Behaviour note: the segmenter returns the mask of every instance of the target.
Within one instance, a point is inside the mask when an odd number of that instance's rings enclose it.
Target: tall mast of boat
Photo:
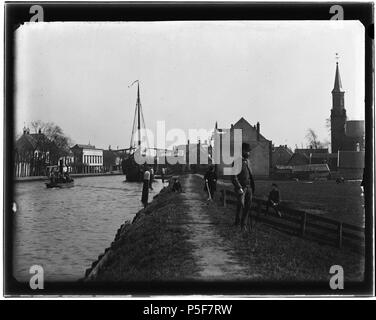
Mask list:
[[[143,115],[141,102],[140,95],[140,91],[139,80],[135,80],[132,84],[128,86],[128,88],[132,87],[137,81],[138,88],[137,89],[137,98],[136,105],[134,113],[133,123],[132,128],[132,132],[130,144],[130,150],[136,149],[136,145],[134,143],[135,133],[136,129],[138,131],[137,136],[138,140],[137,147],[141,149],[141,130],[142,126],[145,130],[146,129],[144,117]],[[147,136],[146,137],[146,141],[147,149],[149,148]]]
[[[138,127],[137,125],[138,131],[138,145],[140,148],[141,142],[141,128],[140,111],[140,96],[139,83],[138,81],[138,85],[137,100],[138,117]]]

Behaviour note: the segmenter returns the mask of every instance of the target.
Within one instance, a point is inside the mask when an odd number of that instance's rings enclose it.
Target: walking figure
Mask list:
[[[153,189],[152,184],[154,180],[154,169],[152,168],[150,168],[150,173],[149,186],[152,191]]]
[[[279,205],[281,200],[280,197],[280,193],[277,184],[273,183],[272,185],[272,189],[269,194],[267,203],[266,208],[266,212],[268,212],[269,208],[269,207],[273,208],[276,213],[279,217],[282,217],[282,215],[280,211],[279,210]]]
[[[149,190],[150,184],[150,172],[147,166],[145,169],[143,179],[143,185],[141,202],[143,203],[144,207],[145,209],[148,203]]]
[[[238,226],[240,221],[241,230],[243,231],[245,222],[250,210],[252,202],[252,198],[255,190],[255,185],[250,164],[249,158],[251,149],[249,143],[242,143],[242,159],[238,159],[238,161],[241,161],[241,169],[240,173],[232,177],[232,182],[234,186],[237,197],[237,205],[235,221],[234,225]],[[242,213],[240,216],[240,211]]]
[[[181,193],[182,191],[181,183],[180,182],[178,178],[176,177],[174,177],[172,183],[172,189],[170,189],[174,192],[178,192]]]
[[[208,201],[210,201],[214,199],[214,195],[216,190],[217,179],[217,175],[215,169],[216,168],[212,165],[211,165],[205,175],[204,178],[205,185],[204,188],[205,191],[208,192]]]

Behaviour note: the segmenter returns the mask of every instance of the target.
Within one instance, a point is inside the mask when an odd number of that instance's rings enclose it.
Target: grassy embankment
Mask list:
[[[247,266],[251,276],[264,280],[309,281],[329,281],[329,270],[332,265],[340,265],[344,268],[345,280],[350,281],[358,281],[363,279],[364,259],[362,255],[345,249],[340,250],[334,247],[320,244],[281,232],[265,224],[257,223],[254,229],[250,232],[241,233],[239,229],[233,226],[235,214],[235,206],[222,207],[217,201],[215,206],[209,206],[209,215],[219,234],[230,243],[236,256]],[[312,188],[309,192],[303,189],[308,194],[311,202],[304,201],[306,206],[310,203],[312,208],[325,206],[330,200],[330,196],[325,197],[325,191],[321,188]],[[284,194],[288,194],[297,198],[299,193],[302,189],[293,183],[288,183],[282,186]],[[256,186],[256,197],[265,194],[269,189],[271,181],[264,181],[262,185],[258,180]],[[332,193],[331,196],[335,198],[342,197],[340,201],[347,202],[348,193]],[[196,176],[194,181],[199,189],[203,181]],[[319,202],[325,198],[324,203],[315,203],[316,196]],[[293,186],[290,191],[287,186]]]
[[[255,180],[256,187],[255,196],[259,198],[266,198],[271,189],[271,185],[274,181],[279,187],[282,199],[282,201],[290,207],[344,222],[360,226],[364,226],[364,207],[363,209],[364,200],[361,194],[360,181],[347,181],[343,184],[337,184],[334,180],[322,181],[291,181]],[[225,180],[226,184],[231,185],[230,180]]]
[[[179,207],[181,199],[179,194],[166,192],[162,191],[145,210],[141,210],[137,215],[130,226],[121,231],[118,240],[114,242],[110,249],[111,253],[106,261],[92,280],[99,281],[139,281],[162,280],[181,280],[192,277],[196,270],[196,268],[192,254],[192,246],[187,240],[189,236],[183,227],[182,220],[185,217]]]
[[[360,181],[347,181],[343,184],[338,184],[332,180],[328,181],[315,181],[311,182],[307,181],[275,181],[278,185],[282,196],[282,200],[287,201],[290,206],[309,212],[344,222],[361,226],[364,224],[364,217],[363,198],[361,195]],[[272,181],[256,181],[256,196],[262,197],[268,194],[270,190]]]
[[[197,278],[198,269],[193,254],[193,245],[189,240],[191,236],[185,227],[187,206],[180,194],[172,193],[163,193],[157,197],[147,209],[140,211],[131,226],[123,229],[118,238],[111,247],[109,257],[99,270],[94,280],[101,281],[180,280]],[[362,255],[347,250],[319,244],[315,242],[285,234],[259,222],[251,233],[243,232],[233,226],[235,207],[231,206],[224,208],[217,203],[207,206],[210,220],[215,234],[223,240],[231,252],[240,263],[245,266],[251,279],[266,281],[329,281],[330,276],[329,271],[331,266],[336,264],[344,267],[345,281],[359,281],[363,278],[364,262]],[[203,180],[196,176],[191,179],[193,184],[190,188],[202,194]],[[256,187],[261,191],[260,182]],[[284,186],[284,194],[288,189]],[[314,200],[316,195],[311,195]]]

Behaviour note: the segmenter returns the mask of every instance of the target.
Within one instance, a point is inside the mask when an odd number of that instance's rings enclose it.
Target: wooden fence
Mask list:
[[[364,228],[334,220],[329,218],[319,216],[302,211],[290,208],[281,204],[278,208],[282,215],[280,218],[275,211],[270,207],[267,213],[266,209],[267,201],[259,198],[253,198],[249,222],[251,226],[259,221],[295,235],[320,242],[337,246],[339,249],[344,246],[349,247],[358,251],[364,247],[365,232]],[[221,196],[220,200],[223,206],[237,203],[235,192],[224,188],[220,190]]]

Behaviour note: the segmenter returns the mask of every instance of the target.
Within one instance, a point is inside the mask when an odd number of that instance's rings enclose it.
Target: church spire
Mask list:
[[[335,78],[334,87],[332,91],[332,93],[335,92],[344,92],[343,88],[342,90],[342,84],[339,69],[338,59],[338,54],[336,54],[336,58],[337,60],[336,65],[336,69]]]
[[[336,67],[335,80],[334,87],[332,91],[332,99],[331,122],[331,147],[332,153],[336,153],[339,150],[343,150],[344,145],[345,141],[345,128],[347,116],[346,115],[345,103],[344,98],[345,92],[342,88],[341,78],[340,75],[338,63],[338,54],[336,54],[336,60],[337,58]]]

